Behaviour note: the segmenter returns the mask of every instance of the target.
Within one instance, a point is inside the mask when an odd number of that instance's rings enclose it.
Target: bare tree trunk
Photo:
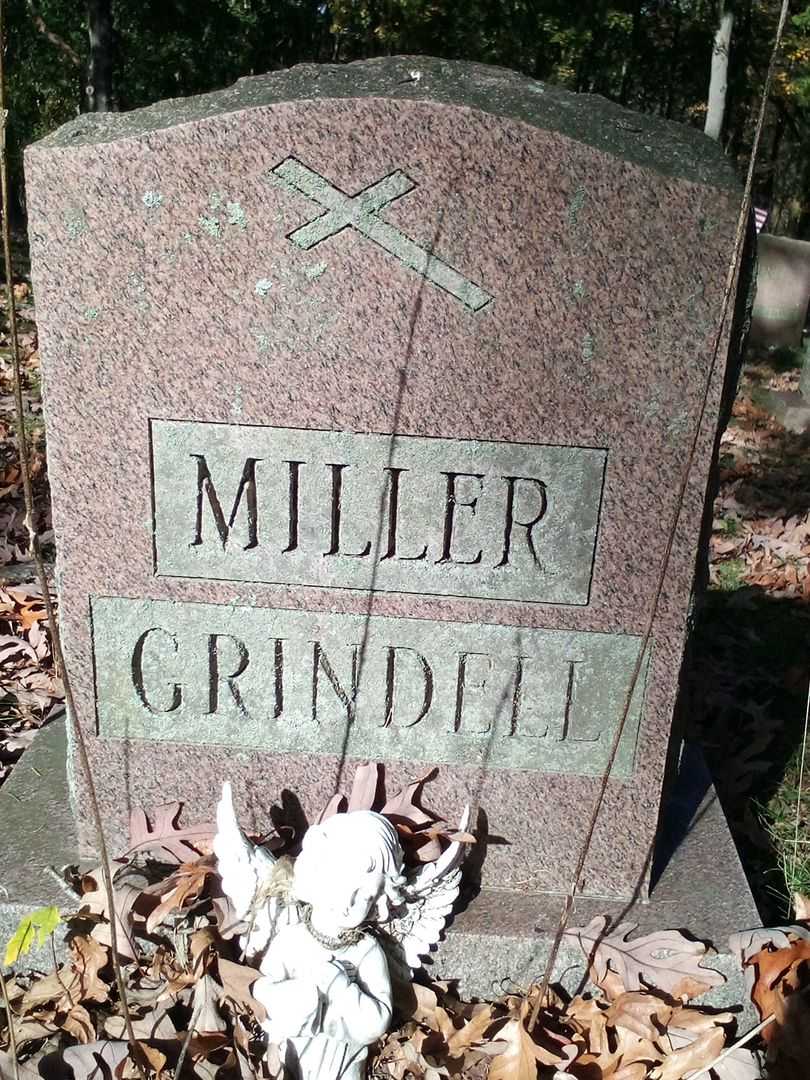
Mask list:
[[[734,13],[728,3],[721,0],[720,21],[714,38],[706,118],[704,130],[709,137],[719,141],[721,135],[726,107],[727,89],[727,80],[730,46],[734,20]]]
[[[113,56],[114,36],[111,4],[111,0],[87,0],[87,20],[89,40],[89,51],[84,105],[85,111],[94,112],[112,111],[116,108],[113,91]]]

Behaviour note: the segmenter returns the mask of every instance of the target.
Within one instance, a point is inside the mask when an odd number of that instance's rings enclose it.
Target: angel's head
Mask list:
[[[296,899],[311,905],[314,918],[338,929],[354,928],[367,921],[386,922],[392,907],[402,902],[402,874],[403,854],[395,829],[385,817],[372,811],[354,811],[334,815],[321,824],[311,826],[305,834],[301,852],[295,862],[293,892]]]

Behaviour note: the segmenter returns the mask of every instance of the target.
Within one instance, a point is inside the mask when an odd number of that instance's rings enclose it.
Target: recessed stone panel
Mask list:
[[[101,736],[233,746],[367,758],[414,760],[587,775],[602,774],[627,695],[641,639],[628,635],[554,631],[436,621],[95,597],[92,606],[99,728]],[[643,670],[612,775],[625,777],[631,772],[645,683]]]
[[[385,591],[577,604],[587,603],[595,545],[606,453],[598,449],[158,420],[151,422],[156,567],[158,574]]]

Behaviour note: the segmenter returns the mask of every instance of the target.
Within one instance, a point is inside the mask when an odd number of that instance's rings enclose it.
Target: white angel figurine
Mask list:
[[[339,813],[308,829],[291,874],[288,860],[280,860],[248,841],[235,818],[230,784],[226,781],[217,811],[217,831],[214,847],[225,895],[231,900],[238,918],[249,923],[242,941],[248,958],[263,953],[253,994],[268,1012],[263,1026],[270,1041],[279,1044],[287,1075],[296,1080],[361,1080],[369,1046],[386,1032],[392,1019],[392,977],[408,977],[438,940],[459,891],[463,846],[456,841],[436,861],[411,872],[403,869],[403,855],[395,828],[384,816],[368,810]],[[469,814],[467,809],[460,827],[466,830]]]

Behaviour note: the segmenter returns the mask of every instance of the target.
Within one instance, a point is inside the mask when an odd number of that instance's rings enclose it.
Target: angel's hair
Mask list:
[[[383,892],[393,907],[400,904],[403,898],[402,889],[406,879],[402,876],[403,856],[396,830],[387,818],[371,810],[335,814],[322,823],[309,827],[304,838],[301,853],[296,861],[294,890],[298,899],[311,903],[321,893],[328,882],[343,879],[356,880],[367,874],[378,872],[383,875]]]

